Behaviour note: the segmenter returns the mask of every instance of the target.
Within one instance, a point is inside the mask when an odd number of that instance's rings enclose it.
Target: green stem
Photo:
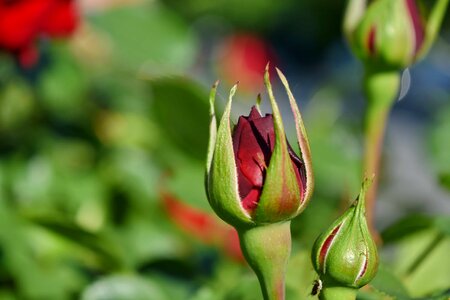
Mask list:
[[[347,287],[335,286],[331,286],[329,287],[324,287],[320,293],[319,295],[319,299],[322,300],[354,300],[356,299],[356,295],[358,290],[353,288]]]
[[[264,298],[266,300],[285,300],[285,275],[288,261],[290,256],[291,244],[290,221],[289,222],[278,223],[242,229],[238,230],[242,251],[247,261],[256,274],[259,280]]]
[[[370,176],[375,175],[373,183],[369,188],[366,195],[366,207],[368,227],[376,239],[378,239],[378,235],[375,230],[373,221],[376,195],[378,184],[380,161],[385,130],[388,117],[392,106],[396,98],[400,84],[400,75],[398,71],[380,72],[367,70],[364,80],[365,93],[367,100],[367,105],[365,119],[365,140],[363,170],[363,176]]]

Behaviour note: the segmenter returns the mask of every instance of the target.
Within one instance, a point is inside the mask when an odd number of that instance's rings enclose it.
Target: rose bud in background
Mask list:
[[[420,8],[418,0],[376,0],[372,1],[362,0],[350,0],[347,9],[344,21],[344,31],[355,55],[371,67],[377,69],[402,69],[409,66],[424,56],[428,51],[435,39],[444,16],[448,0],[438,0],[427,16]]]
[[[38,39],[43,37],[56,38],[61,38],[69,36],[75,29],[78,23],[78,14],[75,1],[71,0],[19,0],[15,1],[5,0],[0,0],[0,49],[12,53],[17,59],[20,65],[24,68],[31,68],[39,61],[39,55],[37,45]]]
[[[209,202],[217,215],[237,229],[245,258],[258,276],[265,299],[284,299],[284,281],[285,271],[291,248],[290,221],[304,209],[312,194],[313,182],[310,151],[305,129],[299,110],[284,75],[277,69],[278,74],[286,90],[294,116],[300,155],[294,153],[287,141],[279,108],[273,94],[269,78],[269,68],[267,64],[264,78],[273,112],[264,116],[260,112],[258,106],[252,108],[248,117],[241,116],[233,130],[230,123],[231,105],[237,86],[232,87],[227,105],[217,130],[214,106],[216,84],[211,93],[211,123],[206,175],[206,187]]]
[[[320,295],[320,299],[355,299],[357,290],[368,283],[375,277],[378,266],[378,259],[377,248],[368,228],[365,216],[365,193],[372,181],[366,179],[363,184],[360,194],[351,207],[322,234],[318,238],[313,246],[312,255],[312,259],[313,265],[320,278],[323,283],[323,289]]]

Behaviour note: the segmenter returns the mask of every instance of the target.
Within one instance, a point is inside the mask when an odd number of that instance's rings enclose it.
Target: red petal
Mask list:
[[[51,13],[43,25],[42,31],[53,37],[63,37],[68,35],[72,33],[75,29],[78,23],[78,16],[74,1],[68,0],[58,0]]]
[[[324,264],[326,256],[330,247],[338,232],[341,226],[341,224],[339,224],[331,233],[326,239],[322,246],[321,250],[320,248],[319,261],[319,268],[324,268]]]
[[[367,42],[367,49],[369,50],[369,54],[372,55],[374,55],[376,52],[375,44],[376,36],[376,27],[374,26],[370,29]]]
[[[34,43],[35,38],[39,33],[42,23],[47,17],[50,10],[54,1],[33,0],[31,1],[18,1],[10,4],[0,3],[0,46],[13,51],[17,51]]]

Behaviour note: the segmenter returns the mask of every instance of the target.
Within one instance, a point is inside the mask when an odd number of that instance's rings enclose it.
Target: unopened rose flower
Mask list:
[[[427,16],[419,7],[419,0],[349,0],[344,22],[344,30],[354,53],[365,63],[374,68],[381,69],[396,69],[408,67],[426,54],[434,41],[437,34],[449,0],[438,0],[435,5]]]
[[[268,71],[266,70],[266,83],[274,114],[267,114],[263,116],[255,105],[248,116],[241,116],[236,126],[231,129],[230,120],[230,114],[232,98],[236,90],[236,86],[232,89],[229,102],[216,133],[215,117],[212,103],[212,118],[211,137],[207,170],[207,191],[211,205],[218,215],[233,226],[266,224],[289,220],[299,214],[304,208],[312,194],[312,172],[309,147],[300,113],[286,81],[282,73],[278,71],[280,77],[288,93],[296,125],[298,142],[300,147],[300,155],[295,154],[288,142],[285,135],[284,127],[279,110],[271,89]]]
[[[240,117],[236,126],[232,127],[230,123],[231,103],[237,88],[236,84],[231,90],[229,100],[217,129],[214,105],[217,84],[213,87],[210,98],[211,112],[210,140],[208,150],[206,174],[206,187],[209,203],[218,216],[236,228],[244,256],[258,277],[265,300],[272,299],[285,300],[285,275],[291,247],[290,220],[299,214],[306,206],[312,194],[313,180],[310,150],[303,122],[298,108],[284,75],[277,69],[278,74],[287,92],[293,114],[300,152],[299,156],[292,150],[286,138],[283,121],[276,101],[273,94],[269,77],[269,68],[267,64],[264,77],[273,113],[263,115],[259,109],[259,105],[252,108],[249,115]]]
[[[356,290],[370,282],[375,277],[378,266],[378,259],[377,248],[368,228],[365,215],[365,195],[367,188],[371,185],[371,180],[366,179],[362,186],[361,191],[357,199],[350,208],[316,239],[312,252],[312,261],[315,269],[323,283],[324,291],[326,293],[336,287],[348,288],[350,294],[356,295]],[[340,299],[342,298],[325,297],[322,299]],[[333,290],[332,294],[337,292]]]

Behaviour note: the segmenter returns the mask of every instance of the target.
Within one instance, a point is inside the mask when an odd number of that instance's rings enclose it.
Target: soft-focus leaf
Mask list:
[[[108,11],[102,14],[94,16],[92,20],[95,26],[96,26],[109,36],[113,52],[118,62],[119,67],[132,68],[136,69],[148,65],[151,71],[157,70],[157,72],[172,70],[183,71],[192,64],[196,48],[194,36],[177,16],[157,5],[145,3],[137,6],[119,7]]]
[[[386,267],[384,265],[380,265],[376,277],[369,284],[378,291],[388,296],[394,297],[396,299],[409,299],[408,292],[399,278],[394,274]]]
[[[102,278],[91,285],[84,291],[81,299],[84,300],[164,300],[168,299],[163,293],[159,287],[151,281],[137,275],[125,274],[120,275],[113,275],[108,277]]]
[[[401,219],[382,231],[381,235],[384,243],[391,243],[403,238],[409,235],[412,235],[418,232],[429,228],[433,226],[433,220],[430,216],[415,214],[417,215],[409,215],[402,219]]]
[[[38,89],[39,100],[53,116],[60,120],[70,120],[75,118],[86,119],[86,113],[90,108],[90,104],[86,96],[87,88],[87,78],[80,67],[65,48],[59,48],[55,47],[52,51],[52,60],[49,64],[48,68],[42,74],[39,81]]]
[[[160,126],[166,138],[173,142],[177,147],[193,157],[202,161],[205,159],[209,132],[209,111],[208,96],[207,92],[196,83],[186,78],[174,78],[162,78],[151,80],[150,84],[153,94],[153,106],[152,113]]]
[[[430,296],[434,294],[440,294],[444,292],[448,289],[450,280],[450,274],[448,271],[450,268],[450,260],[448,255],[450,247],[450,237],[435,229],[428,229],[409,236],[398,242],[396,246],[397,247],[395,263],[392,269],[403,278],[403,282],[409,293],[413,298],[418,297]]]
[[[97,234],[85,231],[75,224],[71,223],[66,220],[62,220],[57,218],[53,218],[49,216],[41,217],[43,216],[30,216],[29,219],[33,222],[67,239],[85,247],[96,254],[103,267],[107,270],[114,270],[121,269],[124,264],[124,260],[122,250],[111,237],[105,234]]]
[[[450,151],[446,150],[450,148],[450,109],[448,106],[447,108],[440,110],[435,118],[435,120],[429,136],[429,146],[431,154],[430,159],[434,166],[438,174],[442,186],[447,188],[447,190],[450,190]]]

